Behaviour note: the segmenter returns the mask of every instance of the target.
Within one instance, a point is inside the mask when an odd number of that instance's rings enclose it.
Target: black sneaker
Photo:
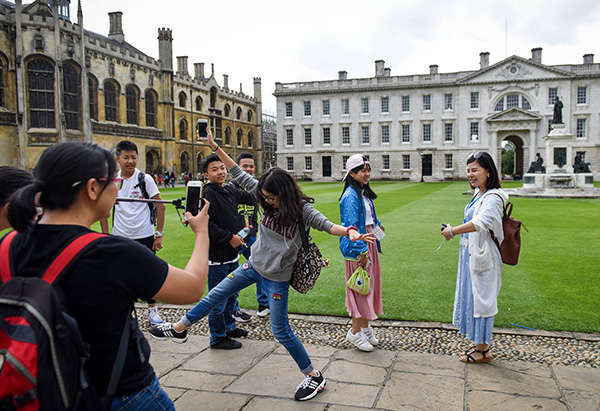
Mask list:
[[[229,331],[226,333],[227,337],[234,338],[246,337],[248,335],[248,331],[242,328],[236,328],[236,329]]]
[[[317,376],[306,375],[304,379],[297,388],[294,398],[300,401],[308,400],[316,396],[318,392],[322,390],[326,384],[321,372],[318,372]]]
[[[265,306],[261,305],[260,304],[257,312],[257,316],[263,318],[261,317],[265,317],[270,314],[270,310],[268,305]]]
[[[149,330],[150,335],[154,338],[158,340],[165,340],[169,338],[173,341],[177,343],[183,343],[187,341],[188,337],[188,333],[187,329],[181,332],[177,332],[173,327],[173,323],[165,323],[157,326],[153,327]]]
[[[236,311],[235,310],[232,316],[233,317],[235,321],[243,323],[252,321],[251,320],[252,316],[248,314],[244,311],[240,309]]]
[[[234,340],[230,338],[224,338],[217,343],[213,345],[210,346],[210,348],[215,349],[238,349],[242,347],[242,343],[238,341]]]

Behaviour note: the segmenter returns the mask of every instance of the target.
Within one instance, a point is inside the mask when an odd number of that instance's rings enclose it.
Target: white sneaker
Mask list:
[[[152,327],[153,326],[157,326],[164,323],[158,312],[156,307],[149,307],[146,314],[148,320]]]
[[[366,327],[368,328],[361,328],[361,332],[365,337],[368,342],[373,346],[378,346],[379,342],[376,337],[375,337],[373,328],[370,326]]]
[[[346,339],[354,345],[360,350],[368,352],[373,351],[373,347],[367,340],[365,336],[361,331],[355,334],[352,334],[352,330],[350,329],[347,334]]]

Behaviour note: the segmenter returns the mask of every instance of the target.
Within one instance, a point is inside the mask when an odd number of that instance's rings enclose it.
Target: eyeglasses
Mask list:
[[[109,181],[115,184],[119,191],[122,187],[123,183],[123,179],[121,178],[115,178],[108,180],[110,179],[104,178],[100,178],[97,180],[102,181]]]
[[[271,204],[275,203],[275,202],[279,197],[280,196],[269,197],[265,196],[260,190],[259,192],[260,196],[268,203]]]

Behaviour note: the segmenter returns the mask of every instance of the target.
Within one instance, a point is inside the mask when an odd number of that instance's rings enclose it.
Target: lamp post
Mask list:
[[[420,182],[424,182],[423,174],[424,172],[424,162],[425,154],[422,152],[420,152],[421,162],[421,177]]]

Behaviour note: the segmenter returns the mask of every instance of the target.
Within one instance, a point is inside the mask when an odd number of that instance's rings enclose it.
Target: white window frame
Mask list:
[[[323,130],[323,145],[330,145],[331,143],[331,128],[329,127],[323,127],[322,132]]]
[[[305,171],[312,171],[312,157],[310,156],[306,156],[305,158],[304,156],[305,167]]]
[[[480,107],[480,95],[479,91],[475,91],[470,93],[470,108],[473,109],[479,109]]]
[[[588,104],[587,91],[587,86],[579,86],[577,89],[577,98],[576,96],[577,101],[577,105],[586,105]]]
[[[322,105],[323,115],[325,116],[329,116],[330,114],[330,101],[328,100],[324,100],[322,101]]]
[[[404,95],[406,96],[401,96],[401,112],[405,113],[409,113],[410,111],[410,96],[408,95]]]
[[[432,123],[422,123],[422,142],[427,143],[431,143],[432,141],[433,134],[432,132],[433,130]],[[425,126],[428,126],[429,132],[429,139],[425,140],[426,135],[425,130]]]
[[[404,143],[410,143],[410,133],[411,129],[410,124],[402,124],[401,129],[401,142]]]
[[[389,113],[390,111],[389,97],[387,96],[383,96],[385,97],[381,97],[381,112],[384,113]]]
[[[369,145],[370,143],[370,127],[367,125],[362,125],[361,128],[361,145]]]
[[[408,154],[403,154],[402,157],[402,166],[403,170],[410,170],[411,168],[411,162],[410,155]]]
[[[548,106],[552,106],[555,104],[556,98],[557,96],[558,98],[558,87],[550,87],[548,90]]]
[[[454,167],[453,160],[453,154],[444,154],[444,169],[449,170],[453,170],[453,165]]]
[[[312,114],[312,106],[311,101],[304,101],[304,116],[306,117],[310,117]]]
[[[382,170],[390,171],[390,155],[388,154],[383,154],[382,157]]]
[[[423,97],[423,111],[431,111],[432,109],[432,98],[431,94],[425,94],[421,97]]]
[[[294,158],[292,157],[286,157],[286,171],[294,171]]]
[[[444,143],[451,143],[453,142],[454,130],[454,124],[450,122],[446,122],[445,124],[444,122]],[[450,139],[448,139],[448,136],[450,136]]]
[[[389,124],[384,124],[382,125],[381,126],[381,143],[384,144],[390,144],[390,128]]]
[[[479,125],[480,125],[479,121],[471,121],[470,124],[470,134],[469,141],[473,142],[477,142],[480,140],[479,135],[480,129]]]
[[[585,118],[577,118],[576,121],[576,138],[581,139],[585,139],[587,136],[587,119]]]
[[[445,93],[444,96],[444,110],[449,110],[449,111],[453,110],[453,94],[451,93]]]
[[[350,127],[346,126],[345,126],[341,128],[342,140],[342,145],[350,145]],[[347,130],[347,134],[346,136],[346,132]]]
[[[312,146],[312,129],[310,128],[304,128],[304,145],[307,146]]]
[[[349,115],[350,113],[350,108],[349,99],[342,99],[341,102],[341,114],[344,115]]]
[[[361,114],[369,114],[369,98],[365,97],[361,98]]]
[[[286,102],[285,105],[285,114],[286,118],[290,118],[293,117],[293,103],[291,102]]]
[[[345,155],[343,156],[342,157],[342,169],[344,170],[346,169],[346,165],[347,161],[348,160],[350,156]]]
[[[286,131],[286,146],[293,146],[293,142],[294,138],[293,133],[293,129],[289,128],[287,128]]]

